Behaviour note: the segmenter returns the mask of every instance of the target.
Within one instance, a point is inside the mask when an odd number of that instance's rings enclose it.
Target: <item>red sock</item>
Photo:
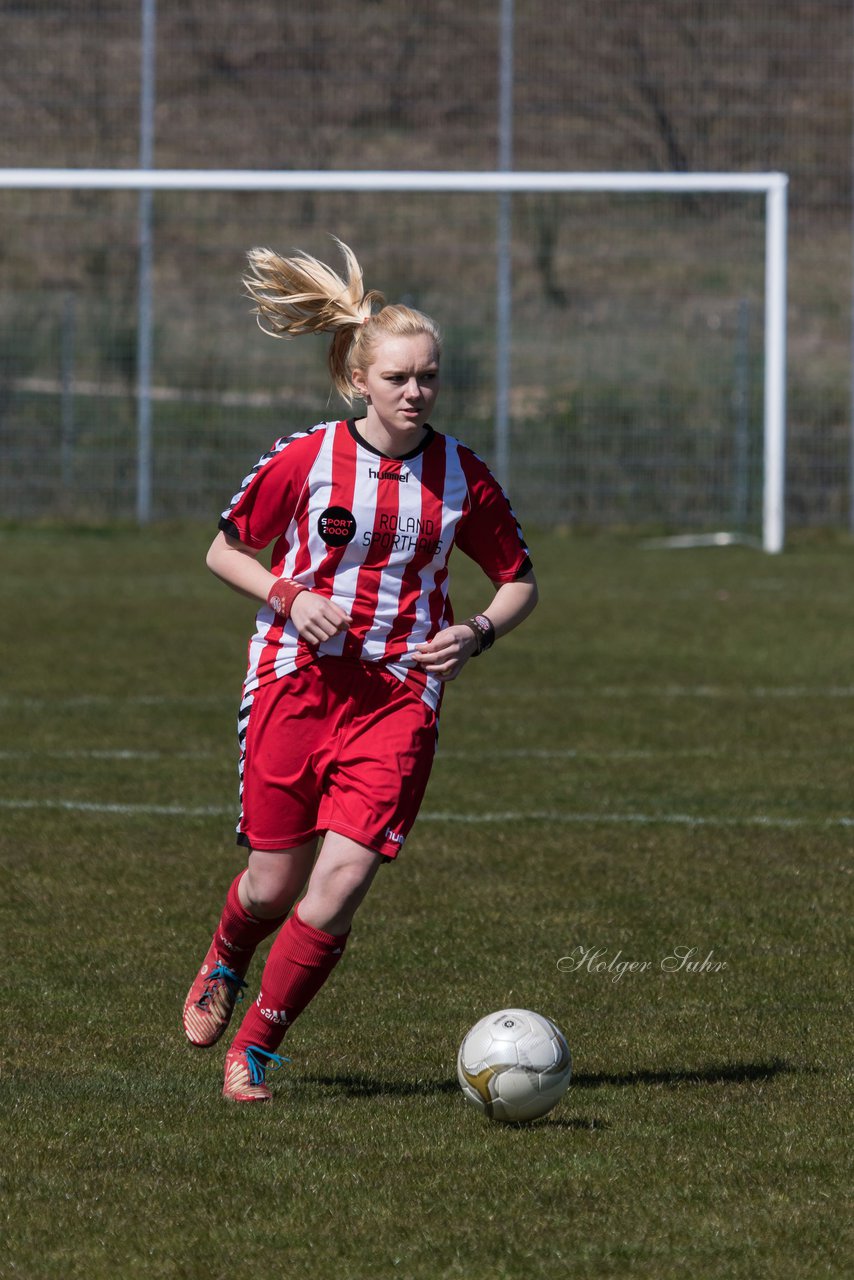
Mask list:
[[[245,973],[257,946],[280,926],[286,918],[286,914],[273,919],[264,919],[256,917],[247,911],[240,901],[238,893],[238,886],[243,876],[242,871],[235,879],[229,889],[223,911],[214,936],[219,958],[242,977]]]
[[[341,957],[348,934],[337,936],[321,931],[303,922],[296,909],[283,927],[272,947],[263,971],[260,992],[256,1002],[250,1007],[234,1040],[232,1048],[244,1049],[251,1044],[273,1053],[281,1042],[288,1028],[319,991]]]

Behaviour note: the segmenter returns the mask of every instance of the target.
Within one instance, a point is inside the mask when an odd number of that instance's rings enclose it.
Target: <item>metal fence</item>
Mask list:
[[[5,7],[0,129],[3,165],[133,167],[146,155],[158,167],[272,168],[785,170],[791,178],[788,521],[846,526],[850,512],[851,17],[848,4],[598,0],[594,3],[488,1],[408,7],[391,0],[322,6],[208,2],[162,7],[152,31],[151,134],[141,148],[144,5],[79,3]],[[520,513],[552,523],[755,528],[759,517],[764,314],[761,204],[722,198],[516,196],[504,212],[494,197],[363,196],[306,192],[285,196],[163,194],[153,197],[153,516],[213,516],[246,466],[276,434],[341,409],[328,399],[321,346],[312,340],[285,347],[256,334],[238,283],[246,247],[261,242],[328,253],[327,231],[350,240],[375,286],[433,311],[449,336],[439,427],[459,433],[491,458],[497,393],[504,373],[513,468],[509,484]],[[0,191],[0,488],[5,516],[134,516],[137,475],[139,209],[136,195]],[[513,344],[505,367],[496,368],[496,246],[508,234]]]

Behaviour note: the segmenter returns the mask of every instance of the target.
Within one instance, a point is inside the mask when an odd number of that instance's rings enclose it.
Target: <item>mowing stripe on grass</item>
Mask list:
[[[751,826],[786,829],[793,828],[854,828],[854,816],[840,816],[820,818],[801,817],[793,818],[758,815],[733,816],[717,815],[565,812],[540,810],[528,811],[509,810],[481,813],[467,813],[427,811],[420,814],[419,821],[470,824],[541,822],[553,824],[673,825],[692,827],[728,827]],[[129,816],[206,817],[234,816],[237,807],[128,804],[49,799],[45,800],[0,798],[0,808],[12,810],[56,810]]]

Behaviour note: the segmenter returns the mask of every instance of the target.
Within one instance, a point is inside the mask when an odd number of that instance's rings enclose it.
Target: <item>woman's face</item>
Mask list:
[[[354,369],[352,377],[353,385],[360,396],[364,397],[368,406],[368,419],[379,422],[386,430],[398,437],[412,436],[415,443],[420,439],[421,429],[428,420],[439,391],[439,353],[433,340],[427,333],[404,337],[384,337],[376,343],[373,363],[364,370]]]

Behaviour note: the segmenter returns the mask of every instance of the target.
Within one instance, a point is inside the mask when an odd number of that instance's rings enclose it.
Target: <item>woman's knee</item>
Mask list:
[[[382,861],[381,855],[346,838],[330,833],[325,841],[311,875],[305,897],[300,906],[301,917],[314,926],[335,933],[344,931],[349,928],[354,914],[367,892]]]
[[[239,897],[246,910],[260,918],[267,918],[288,913],[308,878],[314,854],[314,846],[303,846],[298,849],[271,851],[252,851],[243,877],[239,886]]]

